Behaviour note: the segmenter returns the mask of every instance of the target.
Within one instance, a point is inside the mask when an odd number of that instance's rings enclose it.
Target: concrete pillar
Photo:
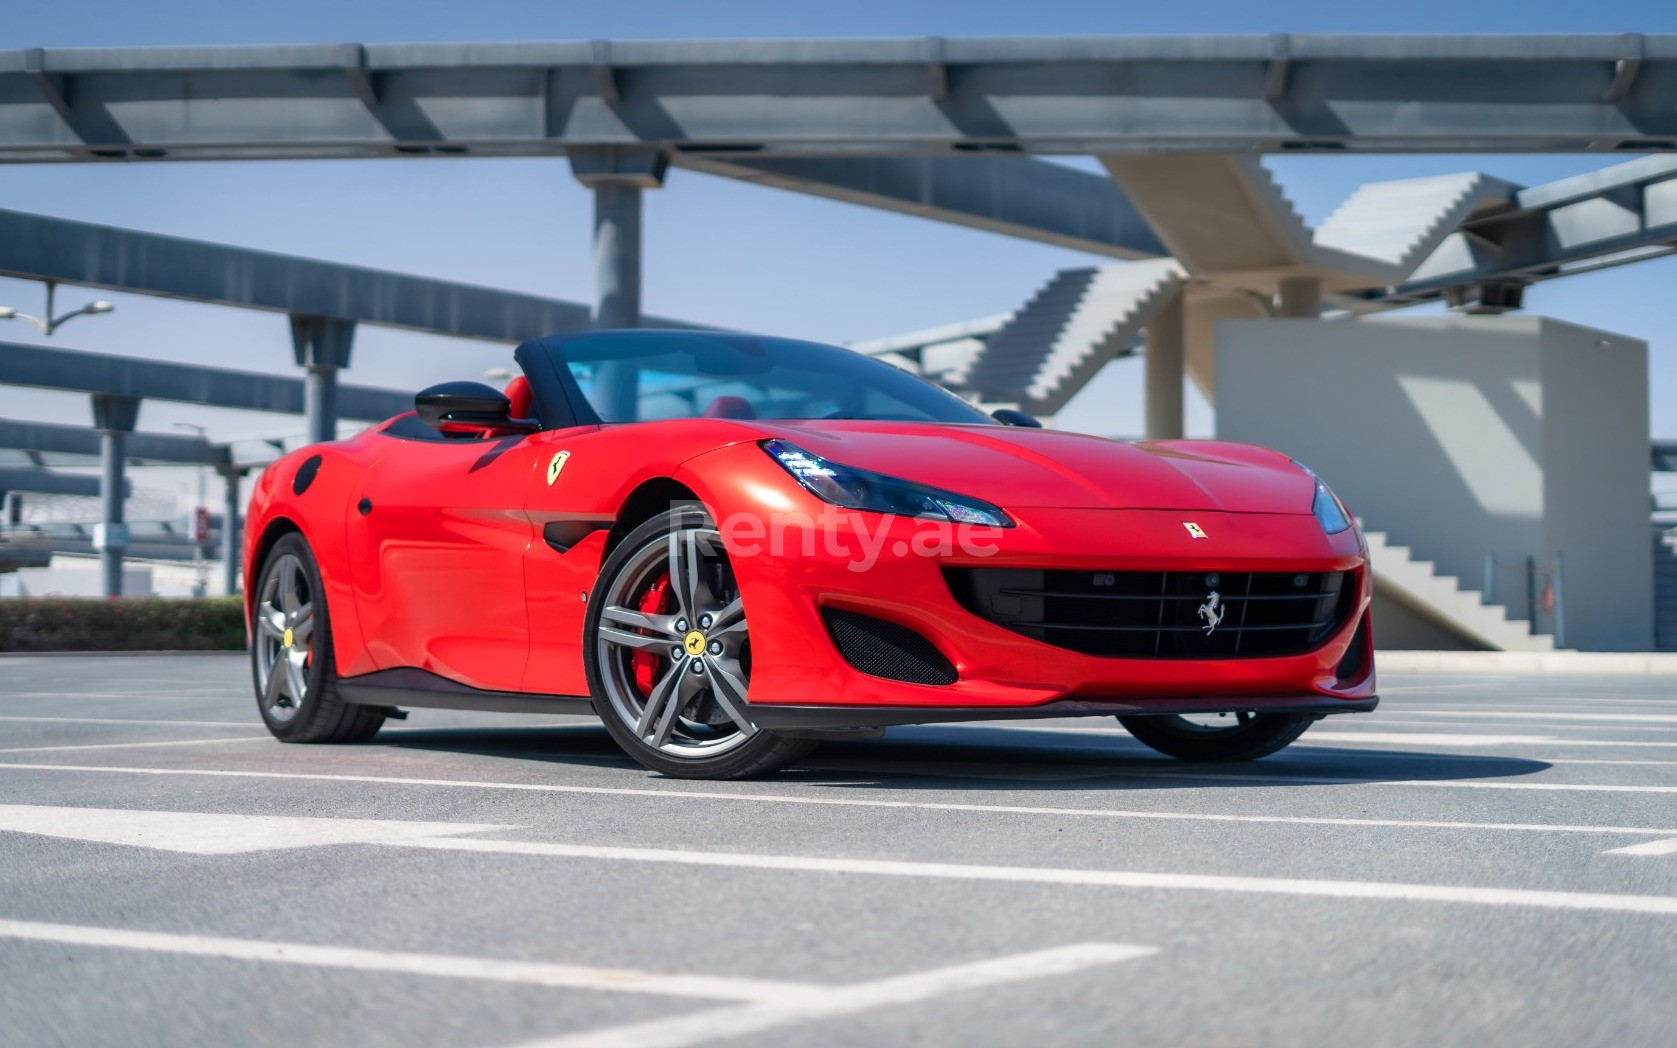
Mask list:
[[[217,467],[225,483],[221,552],[223,579],[223,594],[231,596],[238,592],[238,583],[242,559],[241,483],[246,471],[235,467]]]
[[[1285,277],[1280,280],[1276,302],[1276,316],[1294,318],[1315,318],[1321,314],[1321,281],[1313,277]]]
[[[636,147],[605,147],[574,150],[570,155],[574,177],[595,192],[593,246],[595,273],[595,295],[591,318],[594,328],[627,328],[641,325],[642,191],[662,185],[667,159],[660,151]]]
[[[1178,439],[1184,436],[1184,297],[1178,293],[1148,322],[1144,335],[1145,405],[1145,428],[1147,439]]]
[[[641,240],[642,188],[631,184],[608,182],[595,188],[594,247],[595,294],[592,314],[593,325],[597,328],[627,328],[639,326],[641,313]]]
[[[290,318],[295,359],[298,365],[306,368],[305,387],[305,409],[308,439],[312,444],[336,440],[337,412],[337,371],[349,365],[355,328],[354,322],[331,318],[294,315]]]
[[[140,402],[138,397],[110,394],[95,394],[92,398],[94,424],[100,435],[101,461],[101,523],[95,527],[94,544],[100,555],[102,576],[102,594],[107,597],[120,597],[122,593],[123,555],[129,543],[124,513],[126,437],[135,428]]]

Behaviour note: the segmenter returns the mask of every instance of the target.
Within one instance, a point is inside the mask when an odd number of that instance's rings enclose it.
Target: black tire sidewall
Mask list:
[[[1184,727],[1177,716],[1118,716],[1118,721],[1135,738],[1156,751],[1178,759],[1197,762],[1236,762],[1258,759],[1281,750],[1298,738],[1317,719],[1309,714],[1260,713],[1247,724],[1220,729],[1197,731]]]

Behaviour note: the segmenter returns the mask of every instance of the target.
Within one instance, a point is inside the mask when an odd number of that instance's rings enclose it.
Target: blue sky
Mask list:
[[[1402,4],[1188,2],[881,3],[696,2],[518,3],[501,0],[294,0],[286,4],[67,1],[8,5],[5,48],[235,43],[532,39],[1030,35],[1315,32],[1677,32],[1677,4],[1612,0],[1479,5],[1423,0]],[[561,160],[430,160],[299,163],[0,166],[0,206],[272,249],[583,300],[590,296],[590,200]],[[646,308],[651,312],[830,341],[864,339],[1013,309],[1060,267],[1099,261],[1073,252],[677,171],[647,202]],[[282,317],[123,296],[111,316],[78,320],[53,340],[57,345],[274,370],[290,368],[289,337]],[[1639,337],[1651,343],[1654,432],[1677,438],[1677,339],[1670,324],[1677,259],[1539,285],[1526,296],[1530,310]],[[1362,182],[1476,168],[1528,185],[1604,166],[1606,156],[1279,158],[1269,164],[1306,218],[1317,222]],[[361,332],[349,381],[406,387],[478,373],[507,359],[500,347],[370,329]],[[1125,434],[1140,429],[1139,366],[1115,363],[1060,419],[1067,427]],[[286,428],[282,419],[148,403],[140,427],[157,430],[179,421],[207,422],[220,437]],[[88,421],[85,398],[0,389],[0,416]],[[0,279],[0,303],[38,312],[39,286]],[[25,324],[0,327],[0,338],[34,342]],[[1201,404],[1190,414],[1192,428],[1209,433],[1209,416]],[[67,288],[62,305],[95,297]]]

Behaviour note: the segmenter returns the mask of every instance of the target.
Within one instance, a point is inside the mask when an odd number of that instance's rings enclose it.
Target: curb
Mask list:
[[[1677,678],[1677,652],[1596,652],[1554,651],[1538,652],[1378,650],[1375,657],[1378,670],[1391,673],[1462,673],[1603,676],[1649,676]]]

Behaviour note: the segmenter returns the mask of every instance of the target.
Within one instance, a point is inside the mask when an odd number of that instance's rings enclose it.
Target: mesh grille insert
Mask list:
[[[1138,658],[1238,658],[1300,654],[1321,644],[1345,622],[1357,594],[1356,572],[1117,572],[988,568],[945,569],[946,579],[956,599],[970,611],[1008,630],[1059,647],[1091,655]]]
[[[916,684],[947,685],[956,681],[957,674],[953,666],[930,641],[912,629],[875,617],[838,609],[822,609],[823,618],[840,653],[854,668],[873,676]]]

